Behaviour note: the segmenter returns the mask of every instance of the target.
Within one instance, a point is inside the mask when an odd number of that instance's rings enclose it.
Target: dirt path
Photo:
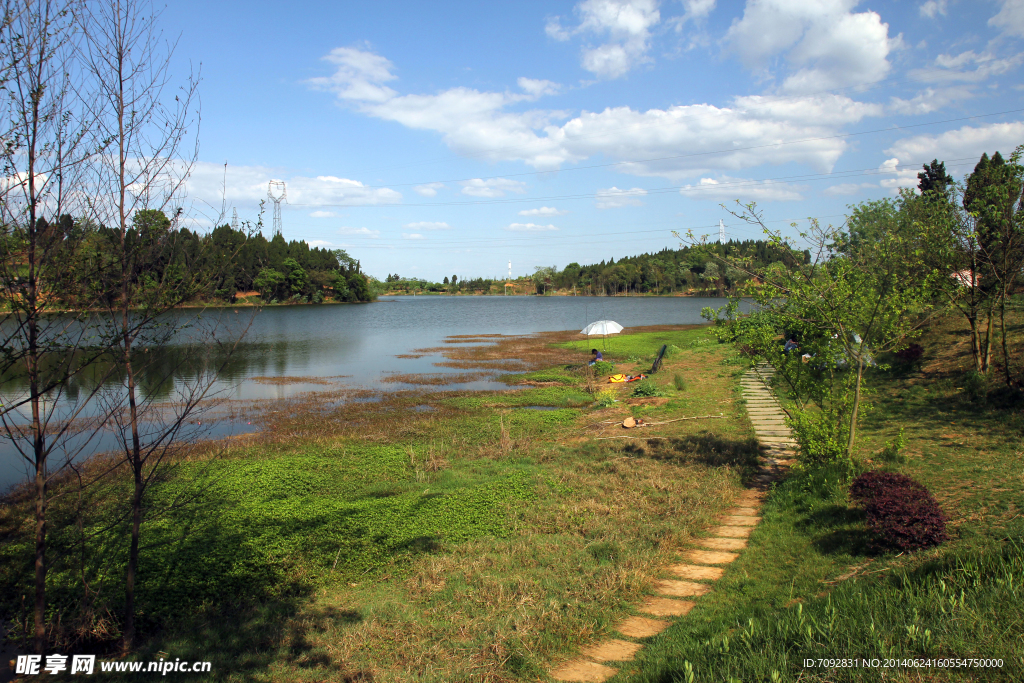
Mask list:
[[[664,578],[654,581],[652,592],[636,610],[641,614],[624,619],[615,628],[622,638],[609,638],[583,649],[578,657],[563,663],[551,671],[552,678],[558,681],[582,683],[602,683],[620,671],[610,664],[632,660],[642,648],[646,639],[656,635],[687,614],[696,604],[695,600],[713,590],[713,582],[724,575],[727,565],[736,559],[747,544],[747,539],[760,520],[759,511],[767,488],[782,476],[794,460],[796,443],[784,421],[785,414],[768,385],[775,369],[761,365],[748,371],[740,380],[749,417],[761,446],[761,468],[752,486],[734,501],[735,507],[725,511],[719,526],[711,528],[709,537],[694,541],[694,548],[679,553],[680,563],[665,567]]]

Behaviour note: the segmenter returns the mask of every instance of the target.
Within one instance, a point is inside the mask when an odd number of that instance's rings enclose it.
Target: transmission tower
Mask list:
[[[287,202],[286,186],[284,181],[276,180],[270,180],[268,188],[268,198],[274,203],[273,226],[273,232],[274,236],[282,234],[282,226],[281,205],[282,201]]]
[[[233,208],[233,211],[231,223],[231,228],[236,231],[238,230],[239,224],[237,212],[237,208]]]

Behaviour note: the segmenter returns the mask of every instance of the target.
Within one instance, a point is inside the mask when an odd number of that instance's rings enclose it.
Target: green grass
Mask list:
[[[734,351],[724,346],[689,347],[700,331],[618,337],[626,352],[653,355],[668,339],[683,348],[652,381],[665,390],[679,373],[692,389],[662,405],[616,405],[591,414],[594,398],[576,385],[547,386],[504,392],[422,394],[333,412],[325,406],[301,404],[318,412],[280,419],[280,428],[257,446],[231,449],[222,459],[184,462],[154,502],[169,502],[175,493],[199,490],[204,494],[193,504],[146,522],[140,579],[140,627],[146,640],[135,656],[144,661],[163,651],[175,658],[214,661],[214,681],[396,680],[400,681],[535,680],[545,676],[551,662],[574,653],[582,642],[612,635],[615,621],[632,612],[663,565],[720,514],[752,470],[754,450],[749,426],[735,404],[734,380],[741,367]],[[81,645],[99,651],[116,641],[116,623],[101,621],[108,607],[116,619],[125,551],[122,536],[105,535],[87,548],[98,569],[89,576],[98,610]],[[69,633],[83,625],[73,619],[81,599],[70,497],[53,502],[51,597]],[[31,580],[28,514],[6,505],[0,511],[0,593],[20,622]],[[722,413],[722,420],[677,422],[656,428],[639,441],[596,440],[593,423],[632,412],[655,418]],[[91,510],[93,529],[115,512],[99,505]],[[417,405],[432,405],[434,411],[413,412]],[[550,411],[527,410],[525,406],[552,406]]]
[[[844,471],[833,466],[798,470],[770,494],[748,548],[689,614],[653,640],[633,664],[623,666],[617,681],[780,681],[1015,681],[1024,679],[1024,463],[1024,419],[1019,404],[995,380],[979,389],[954,349],[956,330],[943,321],[925,337],[934,361],[925,374],[915,370],[872,371],[865,380],[869,406],[861,425],[859,459],[861,469],[885,468],[907,473],[927,485],[948,514],[951,540],[939,547],[907,554],[872,554],[862,512],[848,501]],[[1002,658],[1002,669],[805,668],[804,658],[869,658]],[[886,454],[886,443],[893,443],[902,428],[907,444],[899,460]]]

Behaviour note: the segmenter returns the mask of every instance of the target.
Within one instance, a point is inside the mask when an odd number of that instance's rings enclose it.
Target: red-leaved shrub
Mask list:
[[[875,537],[874,545],[880,549],[889,548],[904,551],[918,549],[940,544],[949,539],[945,528],[946,518],[937,502],[931,495],[925,486],[905,475],[873,471],[861,475],[851,484],[850,496],[864,506],[867,516],[867,525]]]
[[[852,482],[849,494],[852,499],[865,506],[882,492],[888,489],[903,489],[918,490],[927,494],[926,487],[907,476],[902,474],[873,470],[860,475]]]
[[[898,359],[904,363],[911,364],[919,362],[923,355],[924,349],[920,344],[914,343],[910,343],[907,347],[899,351],[895,354]]]

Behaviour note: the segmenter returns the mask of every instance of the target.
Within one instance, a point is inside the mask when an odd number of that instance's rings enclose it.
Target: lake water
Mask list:
[[[330,379],[348,386],[374,389],[403,387],[380,382],[389,373],[461,373],[432,365],[444,359],[438,353],[416,358],[396,358],[419,348],[440,347],[446,336],[486,334],[518,335],[546,331],[579,330],[595,320],[612,319],[626,328],[649,325],[701,323],[700,311],[703,306],[722,306],[725,300],[713,298],[597,297],[536,297],[532,296],[488,297],[409,296],[384,298],[372,304],[270,307],[253,316],[251,309],[208,309],[202,313],[205,323],[218,323],[217,342],[230,342],[239,330],[248,325],[247,332],[221,373],[213,389],[219,396],[241,400],[282,398],[325,387],[321,382],[301,382],[301,378]],[[163,362],[151,363],[152,370],[140,380],[140,387],[156,400],[173,396],[175,391],[218,360],[216,355],[175,363],[176,346],[151,349]],[[0,443],[0,492],[25,476],[25,468],[9,442]],[[208,436],[220,436],[247,431],[247,425],[221,422]],[[12,380],[0,387],[0,397],[6,400],[23,392],[23,386]],[[473,390],[505,388],[503,384],[479,381],[457,384],[459,389]],[[288,377],[299,381],[271,383],[253,378]],[[111,447],[105,438],[89,445],[95,451]],[[183,319],[196,313],[184,311],[175,314]],[[77,388],[69,393],[72,399],[83,392]]]

